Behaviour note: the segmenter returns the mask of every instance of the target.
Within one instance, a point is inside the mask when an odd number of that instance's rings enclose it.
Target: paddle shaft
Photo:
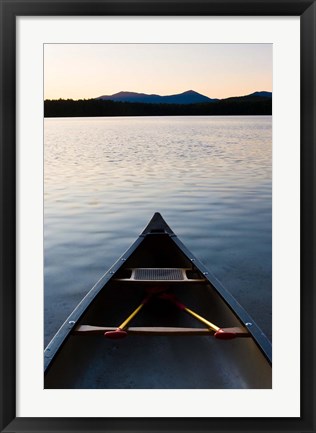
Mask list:
[[[134,318],[143,307],[147,301],[147,297],[133,312],[118,328],[122,330],[124,330],[127,326],[130,321]]]
[[[168,299],[174,303],[178,308],[186,312],[207,326],[211,330],[215,331],[214,337],[218,339],[227,340],[232,339],[238,337],[251,337],[250,333],[248,332],[246,328],[235,327],[231,328],[220,328],[195,312],[191,310],[179,301],[174,295],[169,294],[165,294],[160,297]]]
[[[152,295],[148,295],[142,302],[124,321],[120,326],[113,331],[111,330],[104,333],[104,336],[111,339],[119,339],[124,338],[127,336],[127,332],[124,330],[126,329],[129,322],[134,318],[147,302],[151,296]]]
[[[162,297],[171,301],[180,309],[186,312],[204,324],[209,328],[215,331],[216,332],[220,330],[220,328],[214,324],[198,314],[187,307],[183,304],[174,296],[169,294],[166,294],[162,296]]]
[[[204,318],[196,313],[185,306],[184,305],[182,309],[192,316],[198,320],[202,323],[203,323],[211,329],[215,331],[218,331],[220,328],[214,324]]]

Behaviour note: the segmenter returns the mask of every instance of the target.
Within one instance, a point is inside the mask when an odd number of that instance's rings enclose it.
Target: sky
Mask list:
[[[247,95],[256,91],[272,91],[272,44],[44,44],[44,99],[84,99],[95,98],[102,95],[110,95],[122,91],[130,91],[149,94],[170,95],[180,93],[189,90],[193,90],[211,98],[222,98]]]

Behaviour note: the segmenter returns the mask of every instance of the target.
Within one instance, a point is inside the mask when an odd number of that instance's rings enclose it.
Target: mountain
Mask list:
[[[217,99],[212,99],[192,90],[191,90],[178,94],[165,96],[161,96],[156,94],[148,94],[132,92],[128,92],[124,91],[111,95],[104,95],[94,99],[101,100],[109,100],[117,102],[149,103],[154,104],[186,104],[209,103],[217,101]]]
[[[272,92],[262,91],[258,91],[253,93],[249,95],[246,96],[252,96],[259,97],[272,98]]]
[[[130,92],[120,92],[114,95],[104,96],[97,98],[81,100],[62,99],[56,100],[44,100],[44,117],[79,117],[112,116],[181,116],[246,115],[272,115],[272,92],[258,91],[248,95],[221,99],[212,99],[191,90],[180,94],[166,96],[152,95]]]
[[[272,99],[272,92],[262,91],[257,91],[255,92],[247,95],[241,96],[236,96],[230,97],[223,99],[217,100],[223,102],[227,101],[232,102],[230,101],[235,101],[240,100],[238,101],[247,100],[251,101],[255,100],[259,100],[266,101],[270,99]]]

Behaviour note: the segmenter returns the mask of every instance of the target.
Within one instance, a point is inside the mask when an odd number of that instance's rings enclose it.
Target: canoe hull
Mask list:
[[[157,389],[190,389],[194,388],[223,389],[251,388],[259,389],[272,387],[271,344],[254,322],[237,302],[186,248],[167,225],[158,213],[131,247],[95,286],[67,320],[45,351],[45,388]],[[200,335],[179,335],[175,332],[164,335],[140,335],[132,332],[122,340],[107,339],[102,333],[83,332],[84,326],[116,328],[142,303],[148,293],[154,293],[152,298],[133,319],[130,325],[135,329],[185,329],[208,329],[194,318],[160,295],[164,293],[171,293],[193,311],[222,327],[238,327],[246,330],[250,338],[240,338],[224,341],[214,338],[214,332]],[[146,280],[133,280],[131,276],[134,268],[152,268],[165,269],[172,268],[191,269],[187,279],[160,280],[162,274],[150,282]]]
[[[87,337],[73,336],[67,346],[61,357],[45,380],[45,388],[114,389],[252,389],[271,388],[271,370],[262,359],[259,364],[254,348],[249,340],[220,341],[210,337],[190,337],[182,336],[162,337],[131,336],[124,340],[112,341],[96,335]],[[84,344],[85,351],[81,350]],[[230,356],[233,350],[234,356]]]

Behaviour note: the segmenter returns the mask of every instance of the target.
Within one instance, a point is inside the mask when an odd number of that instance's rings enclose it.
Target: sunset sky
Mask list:
[[[257,91],[272,91],[272,44],[44,44],[44,99],[86,99],[93,98],[103,95],[109,95],[122,91],[132,91],[142,93],[151,93],[166,95],[181,93],[187,90],[194,90],[211,98],[224,98],[232,96],[241,96]]]

